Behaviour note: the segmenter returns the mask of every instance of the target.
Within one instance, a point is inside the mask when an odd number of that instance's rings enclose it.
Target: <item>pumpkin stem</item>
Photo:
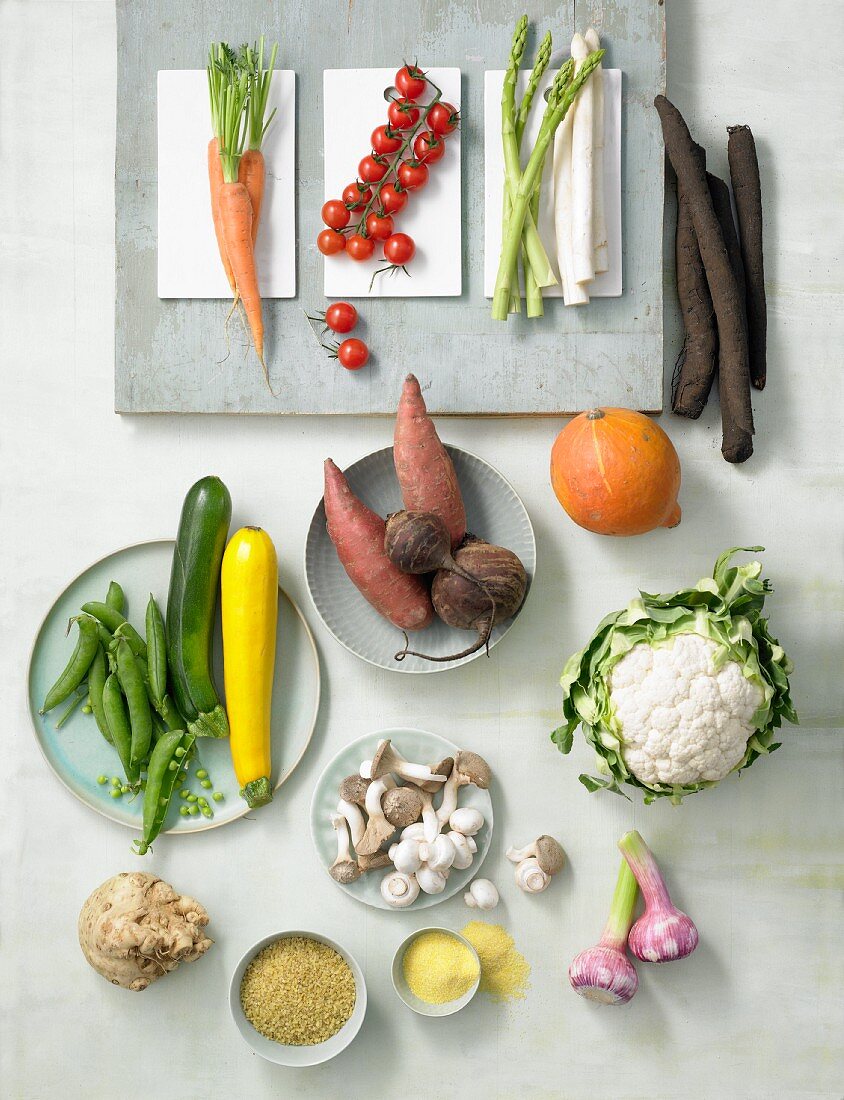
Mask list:
[[[591,409],[587,411],[586,415],[588,420],[598,420],[604,418],[605,414],[603,410],[599,408],[595,409]]]

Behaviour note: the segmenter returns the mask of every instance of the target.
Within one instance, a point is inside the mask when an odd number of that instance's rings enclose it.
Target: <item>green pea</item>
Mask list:
[[[207,789],[212,789],[212,782],[208,779],[203,779],[200,784],[202,788]]]
[[[118,676],[112,672],[107,678],[103,687],[103,708],[109,731],[123,766],[126,779],[131,783],[136,783],[140,777],[140,766],[131,759],[132,731],[129,717],[120,687]]]
[[[117,777],[111,777],[111,785],[114,787],[121,787],[122,783],[121,779]]]
[[[219,791],[213,793],[212,797],[214,801],[219,802],[224,801],[224,794]]]
[[[87,715],[93,713],[93,709],[90,705],[86,704],[82,706],[82,713]]]
[[[180,746],[175,750],[175,755],[178,759],[185,755],[185,749]]]
[[[202,780],[207,778],[208,774],[205,769],[199,769],[196,774],[198,779]]]
[[[91,601],[83,605],[82,611],[98,620],[113,634],[119,631],[121,636],[128,641],[134,653],[145,660],[147,656],[147,646],[136,630],[127,621],[122,613],[104,603],[97,601]]]
[[[189,807],[189,814],[191,815],[195,815],[199,812],[197,806],[193,805]]]
[[[184,788],[179,791],[179,796],[184,799],[188,798],[191,792],[188,789]]]
[[[169,771],[173,772],[178,770],[178,765],[176,761],[170,761],[167,766]]]
[[[105,775],[99,775],[96,781],[99,785],[104,785],[109,781]]]
[[[196,803],[197,801],[197,796],[191,794],[187,796],[187,801],[190,803]]]
[[[121,793],[125,794],[129,792],[131,788],[127,785],[121,785]]]
[[[122,792],[120,788],[112,788],[109,793],[111,797],[115,799],[122,797]]]
[[[213,817],[213,813],[209,807],[203,807],[201,813],[207,818]]]
[[[181,806],[179,811],[182,816],[189,816],[189,808],[185,805]]]

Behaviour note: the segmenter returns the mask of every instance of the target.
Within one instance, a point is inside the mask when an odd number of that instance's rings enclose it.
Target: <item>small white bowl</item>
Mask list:
[[[480,986],[480,960],[474,947],[464,936],[450,929],[442,927],[426,927],[416,931],[401,942],[394,956],[391,969],[393,988],[403,1003],[416,1013],[430,1017],[442,1017],[451,1015],[469,1004]],[[431,1004],[417,997],[410,988],[405,978],[403,964],[405,952],[416,939],[422,935],[430,932],[440,932],[452,937],[468,948],[478,964],[478,978],[470,989],[460,998],[441,1004]]]
[[[326,1062],[338,1055],[353,1041],[361,1026],[365,1015],[367,1003],[366,985],[362,970],[353,956],[340,945],[321,934],[299,930],[288,930],[271,934],[259,941],[246,952],[235,967],[230,984],[229,1004],[233,1020],[245,1042],[260,1056],[277,1064],[292,1067],[302,1067],[316,1065]],[[313,1045],[287,1045],[272,1040],[258,1032],[246,1017],[241,1006],[240,992],[242,980],[247,966],[260,951],[279,939],[301,937],[315,940],[332,948],[342,957],[352,972],[355,981],[356,997],[352,1015],[339,1031],[324,1042]]]

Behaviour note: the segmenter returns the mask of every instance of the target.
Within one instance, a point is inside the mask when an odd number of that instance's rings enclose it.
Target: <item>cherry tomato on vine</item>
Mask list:
[[[401,147],[402,139],[389,125],[382,125],[373,130],[371,137],[371,145],[374,153],[380,155],[385,155],[395,152]]]
[[[346,250],[351,259],[360,262],[366,261],[371,258],[374,252],[374,241],[358,233],[355,233],[346,240]]]
[[[388,111],[389,124],[393,130],[404,130],[413,127],[418,122],[420,111],[418,104],[407,98],[401,97],[391,102]]]
[[[402,96],[412,99],[416,99],[425,91],[427,84],[424,74],[416,65],[405,65],[397,71],[395,78],[395,86]]]
[[[425,165],[413,159],[412,161],[404,161],[398,166],[397,175],[398,179],[403,188],[408,191],[418,190],[426,185],[429,175],[428,169]]]
[[[412,238],[405,233],[395,233],[384,243],[384,258],[391,264],[398,266],[403,266],[412,260],[416,252],[416,247]]]
[[[361,182],[356,180],[349,184],[344,190],[342,194],[342,199],[349,210],[358,210],[363,208],[368,202],[371,197],[371,189]]]
[[[369,358],[369,348],[362,340],[355,338],[349,338],[341,343],[337,350],[337,358],[343,367],[349,370],[359,370],[366,364]]]
[[[322,221],[333,230],[340,230],[344,228],[348,225],[350,218],[350,212],[346,205],[342,200],[328,200],[322,207]]]
[[[346,302],[337,302],[330,305],[325,311],[325,323],[333,332],[343,334],[350,332],[356,325],[358,318],[357,311],[354,306]]]
[[[343,234],[332,228],[327,228],[319,233],[316,243],[319,250],[322,254],[328,256],[340,253],[346,248],[346,239]]]
[[[457,127],[460,120],[459,111],[452,105],[443,101],[439,101],[431,107],[426,119],[428,127],[436,134],[445,135],[452,133]]]
[[[441,159],[445,152],[445,141],[443,137],[430,131],[421,131],[414,140],[413,147],[414,156],[416,160],[430,165],[435,163]]]
[[[399,212],[404,209],[407,204],[408,198],[408,194],[406,190],[397,188],[391,183],[387,183],[382,188],[380,192],[379,197],[383,210],[388,214],[394,214]]]
[[[371,154],[367,154],[360,162],[358,166],[360,179],[367,184],[377,183],[386,175],[389,165],[385,158]]]
[[[366,231],[369,238],[379,241],[385,241],[393,234],[393,218],[389,215],[374,211],[366,217]]]

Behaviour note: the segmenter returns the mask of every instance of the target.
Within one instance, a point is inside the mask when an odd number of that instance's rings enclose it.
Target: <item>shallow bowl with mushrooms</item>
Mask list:
[[[479,753],[427,731],[397,728],[366,735],[347,745],[329,763],[317,782],[311,805],[311,832],[318,856],[327,873],[344,891],[372,907],[394,910],[427,908],[465,890],[478,873],[490,846],[493,824],[493,808],[489,788],[492,778],[488,764]]]

